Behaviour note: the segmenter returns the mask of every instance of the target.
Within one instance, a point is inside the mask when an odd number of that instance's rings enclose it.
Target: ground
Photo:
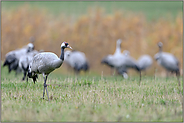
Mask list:
[[[7,68],[2,68],[1,73],[1,99],[2,111],[1,118],[3,122],[8,121],[15,121],[19,122],[28,121],[37,121],[41,122],[48,121],[56,121],[58,122],[63,121],[67,122],[76,121],[154,121],[158,122],[162,121],[166,122],[175,121],[183,121],[182,114],[183,114],[182,107],[183,99],[182,88],[183,84],[179,89],[176,77],[169,77],[168,79],[159,77],[144,76],[140,86],[138,85],[139,77],[133,76],[126,80],[119,76],[105,76],[81,75],[77,76],[71,75],[63,75],[56,73],[51,73],[48,78],[48,88],[50,101],[49,102],[46,95],[46,99],[41,99],[43,95],[43,78],[41,74],[35,85],[30,78],[29,82],[21,81],[22,75],[15,76],[14,73],[8,74]]]

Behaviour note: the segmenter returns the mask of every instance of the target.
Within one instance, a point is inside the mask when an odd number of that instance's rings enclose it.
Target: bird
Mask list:
[[[20,57],[19,62],[19,68],[23,71],[23,75],[24,75],[22,79],[22,81],[26,79],[25,78],[27,74],[30,62],[31,62],[34,56],[40,52],[43,52],[41,51],[33,50],[32,52],[28,52],[28,53]],[[28,75],[27,77],[27,83],[28,81]]]
[[[44,84],[43,99],[44,99],[45,90],[46,90],[48,98],[49,101],[49,97],[47,89],[47,85],[46,83],[48,75],[53,71],[61,66],[64,60],[64,50],[65,48],[69,48],[72,49],[67,42],[63,42],[61,45],[61,54],[59,58],[55,53],[49,52],[45,52],[39,53],[33,57],[33,59],[30,64],[29,66],[28,73],[28,77],[33,79],[34,84],[38,76],[37,74],[42,74],[44,79]]]
[[[119,38],[116,42],[116,49],[114,55],[115,56],[117,56],[121,55],[121,46],[122,40],[120,39]]]
[[[122,53],[121,54],[120,40],[117,40],[117,45],[119,46],[116,46],[116,50],[114,54],[115,55],[108,55],[102,59],[101,63],[103,63],[107,64],[107,65],[115,68],[116,70],[117,68],[118,73],[123,74],[121,75],[125,78],[127,78],[127,75],[126,70],[130,68],[132,68],[138,71],[140,71],[135,59],[132,57],[128,55],[130,54],[123,54],[126,52]]]
[[[89,64],[85,55],[83,52],[74,50],[72,51],[67,50],[66,52],[65,50],[64,60],[65,58],[64,62],[65,62],[74,69],[75,73],[77,73],[77,74],[82,70],[87,71],[89,68]]]
[[[142,55],[142,57],[141,55],[137,61],[137,64],[140,70],[140,72],[145,70],[149,68],[152,64],[153,62],[151,56],[147,55]]]
[[[5,60],[3,66],[4,68],[4,66],[8,66],[9,72],[9,73],[13,70],[17,71],[16,72],[16,74],[20,71],[21,71],[18,65],[19,63],[19,61],[20,57],[28,53],[29,52],[33,51],[34,49],[34,45],[31,43],[28,44],[22,48],[8,52],[5,56]]]
[[[129,56],[122,55],[119,57],[115,57],[111,55],[109,55],[105,57],[102,62],[114,67],[119,71],[121,71],[122,68],[127,69],[132,68],[138,71],[140,71],[135,59],[133,57]]]
[[[110,54],[104,57],[101,61],[102,64],[105,64],[111,68],[111,70],[113,69],[117,70],[116,69],[108,60],[108,57],[120,57],[122,55],[121,52],[121,44],[122,40],[120,39],[119,38],[116,42],[116,49],[113,55]],[[122,74],[121,71],[118,71],[119,74]],[[112,72],[114,73],[116,72]],[[114,75],[115,74],[113,74],[113,75]]]
[[[173,54],[165,52],[162,51],[163,44],[162,42],[158,42],[158,44],[157,44],[159,48],[159,52],[154,55],[154,59],[156,60],[159,65],[166,69],[167,72],[169,72],[169,71],[173,73],[176,73],[176,75],[178,79],[178,84],[180,87],[179,75],[180,77],[179,62],[179,61]]]

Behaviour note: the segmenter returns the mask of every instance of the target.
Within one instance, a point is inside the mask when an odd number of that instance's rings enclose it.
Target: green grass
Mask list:
[[[2,10],[13,10],[18,7],[22,5],[29,4],[34,10],[34,7],[45,9],[50,13],[59,16],[57,15],[64,14],[70,16],[75,17],[79,16],[83,14],[87,14],[89,8],[97,7],[102,7],[105,11],[105,12],[110,14],[117,10],[132,11],[132,12],[141,13],[145,14],[146,18],[150,20],[154,20],[160,18],[172,17],[176,17],[178,14],[178,12],[182,12],[182,5],[183,5],[182,1],[134,1],[128,1],[130,2],[122,1],[104,1],[99,2],[91,1],[90,2],[86,1],[60,1],[50,2],[52,1],[43,1],[45,2],[37,1],[28,2],[22,1],[2,1]]]
[[[1,68],[1,106],[2,104],[1,120],[5,122],[15,121],[19,122],[28,121],[37,121],[41,122],[46,121],[55,121],[59,122],[62,121],[66,122],[79,121],[163,121],[167,122],[172,121],[183,121],[182,114],[183,114],[182,107],[182,94],[180,94],[176,78],[172,77],[165,81],[167,79],[156,77],[155,81],[153,77],[143,77],[142,81],[141,86],[138,86],[139,77],[131,77],[126,80],[119,76],[111,77],[113,76],[94,76],[88,75],[84,76],[68,76],[60,75],[56,73],[52,73],[49,75],[47,84],[49,84],[48,89],[49,93],[50,101],[47,101],[47,95],[45,100],[41,99],[43,91],[43,80],[42,75],[40,75],[37,83],[33,84],[32,80],[29,79],[29,83],[21,81],[22,75],[15,77],[14,73],[8,74],[7,68]]]

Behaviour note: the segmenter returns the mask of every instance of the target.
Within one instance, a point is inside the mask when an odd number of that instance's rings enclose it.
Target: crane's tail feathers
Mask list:
[[[86,72],[89,68],[89,66],[87,62],[83,65],[83,68]]]
[[[7,65],[8,65],[8,63],[6,59],[3,65],[3,67]]]
[[[138,65],[135,65],[135,69],[138,71],[140,71],[140,69]]]
[[[19,61],[17,58],[14,62],[10,63],[10,69],[13,70],[17,70]]]
[[[3,66],[10,65],[11,64],[17,60],[14,55],[11,55],[6,58],[4,63]]]
[[[35,81],[36,82],[38,78],[37,73],[33,78],[33,81],[35,85]]]
[[[17,70],[18,66],[18,61],[16,61],[10,64],[8,64],[9,73],[13,70]]]
[[[38,76],[37,74],[32,75],[32,73],[28,71],[27,77],[28,75],[28,77],[33,79],[34,85],[37,80]]]

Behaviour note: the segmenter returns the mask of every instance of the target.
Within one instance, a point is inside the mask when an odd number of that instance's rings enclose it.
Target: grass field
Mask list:
[[[49,15],[49,13],[57,16],[61,14],[65,14],[67,16],[77,17],[88,13],[89,9],[93,9],[92,10],[96,7],[100,7],[104,9],[107,14],[111,14],[115,11],[119,10],[124,11],[131,11],[135,13],[143,13],[149,21],[150,20],[154,20],[158,18],[176,17],[178,14],[178,12],[182,12],[182,1],[128,1],[130,2],[124,1],[103,1],[99,2],[91,1],[54,1],[56,2],[50,1],[43,1],[45,2],[37,1],[28,2],[22,1],[2,1],[2,10],[14,10],[18,7],[28,4],[32,6],[33,10],[35,8],[46,9]]]
[[[85,74],[79,76],[58,74],[60,69],[64,71],[63,66],[51,74],[50,74],[47,81],[50,101],[47,100],[47,94],[45,100],[41,99],[43,92],[43,78],[41,74],[36,84],[35,85],[30,78],[29,82],[21,81],[22,75],[15,76],[14,73],[8,74],[7,68],[1,68],[1,121],[5,122],[18,121],[16,122],[35,121],[43,122],[46,121],[65,122],[80,121],[153,121],[157,122],[183,121],[183,112],[182,108],[183,100],[183,81],[181,76],[180,80],[182,84],[180,88],[178,86],[177,80],[173,75],[167,79],[162,77],[144,76],[142,79],[141,85],[139,86],[139,76],[130,76],[128,80],[124,79],[120,76],[113,76]],[[138,37],[140,36],[140,40],[148,40],[151,46],[155,45],[156,47],[156,41],[164,39],[170,44],[168,45],[173,51],[172,46],[179,46],[173,50],[175,51],[178,56],[180,53],[182,36],[182,32],[180,28],[180,19],[174,19],[174,25],[170,21],[156,21],[159,19],[169,17],[176,17],[179,13],[181,16],[182,6],[182,2],[96,2],[22,2],[2,1],[2,12],[4,12],[3,17],[6,17],[3,30],[3,56],[5,56],[5,51],[9,50],[12,43],[16,41],[23,42],[31,36],[35,35],[40,44],[44,44],[43,48],[47,51],[55,52],[57,44],[51,45],[52,39],[60,43],[60,39],[82,41],[78,44],[86,43],[79,48],[87,46],[86,44],[96,47],[96,53],[91,54],[94,49],[87,48],[82,51],[88,51],[91,58],[100,63],[100,52],[105,49],[99,49],[98,51],[96,45],[90,45],[94,44],[101,46],[104,43],[99,43],[104,36],[109,40],[108,33],[103,34],[103,32],[113,29],[115,36],[111,36],[109,42],[122,35],[121,30],[117,31],[116,21],[112,21],[112,25],[110,20],[115,20],[116,16],[108,17],[104,14],[110,14],[117,10],[121,10],[125,13],[128,11],[134,12],[133,17],[129,19],[125,25],[137,25],[136,22],[141,22],[137,24],[142,25],[143,23],[140,18],[134,18],[134,14],[139,13],[143,13],[147,19],[152,21],[148,27],[152,27],[152,31],[148,31],[147,26],[136,26],[133,28],[129,26],[124,29],[130,36],[129,43],[134,41],[133,36]],[[93,25],[98,24],[113,27],[111,28],[101,28],[102,31],[95,32],[96,26],[92,31],[92,43],[81,42],[90,39],[86,30],[87,28],[91,29],[87,25],[93,24],[90,17],[82,15],[87,15],[90,8],[95,9],[97,6],[105,9],[105,13],[100,16],[103,21],[98,21]],[[67,16],[78,17],[82,21],[76,21],[79,26],[83,26],[82,31],[75,31],[76,28],[72,28],[73,32],[67,31],[69,23],[64,19],[60,22],[58,19],[63,13]],[[31,11],[24,9],[18,11],[13,11],[15,14],[8,13],[7,10],[14,10],[19,7],[27,4],[31,5]],[[140,29],[144,29],[151,35],[146,35],[146,38],[138,33]],[[47,11],[46,16],[35,12],[41,9]],[[49,14],[58,16],[55,18],[45,19]],[[101,73],[100,67],[94,64],[92,67],[96,66]],[[56,26],[52,25],[49,20],[52,22],[56,22]],[[77,47],[77,42],[76,45],[70,45],[73,47]],[[36,16],[31,16],[33,12]],[[153,39],[154,43],[150,43]],[[108,51],[112,48],[108,47]],[[172,38],[171,34],[175,35]],[[22,14],[17,14],[19,12]],[[96,13],[97,15],[101,13]],[[4,44],[9,41],[9,43]]]
[[[143,76],[141,86],[138,86],[139,77],[131,77],[126,80],[119,76],[94,76],[90,75],[76,76],[66,76],[55,73],[50,74],[47,84],[49,84],[48,88],[50,101],[41,99],[43,91],[43,80],[42,75],[40,75],[37,83],[35,85],[30,78],[28,82],[21,81],[22,75],[15,77],[14,73],[8,74],[7,68],[1,68],[1,103],[2,107],[1,118],[2,122],[11,121],[23,122],[24,121],[56,121],[58,122],[63,121],[67,122],[78,121],[163,121],[167,122],[172,121],[183,121],[183,113],[182,109],[183,97],[182,99],[183,94],[179,92],[177,79],[173,77],[169,77],[168,80],[156,76],[156,78]],[[181,88],[183,92],[182,86]]]

